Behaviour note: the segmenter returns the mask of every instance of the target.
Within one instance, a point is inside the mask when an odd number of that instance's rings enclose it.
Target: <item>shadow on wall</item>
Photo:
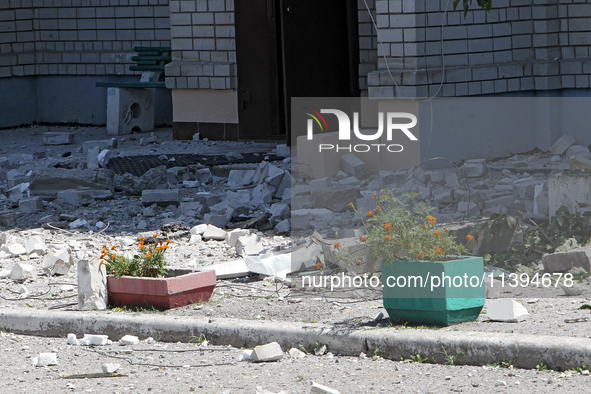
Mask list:
[[[95,125],[106,125],[107,88],[95,88],[95,83],[100,81],[111,82],[137,82],[137,76],[127,76],[123,77],[115,76],[38,76],[36,77],[17,77],[0,79],[0,127],[10,127],[35,123],[73,123]],[[170,89],[156,89],[155,120],[155,125],[172,125],[172,102]]]

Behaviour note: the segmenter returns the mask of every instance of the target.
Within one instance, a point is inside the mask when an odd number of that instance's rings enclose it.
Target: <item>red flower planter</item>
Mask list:
[[[203,272],[194,272],[183,270],[169,270],[170,277],[155,278],[122,276],[120,279],[113,276],[107,276],[107,282],[109,305],[114,306],[153,307],[160,309],[169,309],[209,300],[215,287],[216,281],[215,271]]]

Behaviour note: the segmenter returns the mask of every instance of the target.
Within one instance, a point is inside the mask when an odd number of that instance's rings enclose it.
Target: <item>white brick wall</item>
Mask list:
[[[426,1],[426,11],[417,6],[421,1],[402,1],[402,9],[398,6],[400,2],[377,1],[376,15],[381,37],[388,48],[378,53],[387,57],[378,59],[378,78],[369,77],[369,97],[383,97],[387,94],[415,97],[421,93],[436,93],[439,87],[437,78],[433,78],[427,73],[442,70],[442,50],[445,58],[445,80],[439,95],[456,96],[514,91],[588,87],[591,70],[589,63],[591,39],[591,0],[569,0],[551,1],[529,0],[494,0],[492,12],[488,13],[478,8],[476,2],[466,18],[459,12],[452,12],[450,3],[448,13],[443,12],[447,1]],[[402,75],[401,86],[383,90],[384,85],[391,85],[391,77],[386,84],[383,76],[387,60],[395,75]],[[403,33],[404,45],[401,52],[398,36]],[[445,27],[441,26],[445,15]],[[439,42],[443,35],[443,45]]]
[[[127,75],[139,73],[128,71],[134,46],[170,46],[170,28],[168,0],[22,0],[16,1],[0,0],[0,77],[36,75]]]

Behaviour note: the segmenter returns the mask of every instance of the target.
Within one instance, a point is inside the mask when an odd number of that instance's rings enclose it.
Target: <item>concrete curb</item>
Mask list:
[[[565,370],[570,368],[591,364],[591,339],[583,338],[452,331],[368,329],[364,330],[353,330],[343,327],[290,322],[253,321],[233,319],[212,319],[168,316],[165,320],[160,315],[116,313],[111,312],[51,311],[22,309],[0,312],[0,328],[20,334],[55,337],[64,336],[68,333],[85,334],[107,334],[111,340],[117,340],[126,335],[135,335],[141,338],[152,337],[168,342],[187,342],[203,333],[212,344],[252,347],[274,341],[279,342],[284,349],[318,342],[326,344],[331,353],[356,356],[363,352],[371,356],[377,348],[381,355],[397,360],[419,354],[423,357],[428,357],[428,362],[483,365],[502,360],[512,360],[515,367],[532,369],[544,361],[549,368]]]

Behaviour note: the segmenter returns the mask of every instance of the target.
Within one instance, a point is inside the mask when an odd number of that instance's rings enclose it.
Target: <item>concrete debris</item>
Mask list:
[[[480,177],[484,176],[487,172],[487,167],[485,159],[475,159],[473,160],[468,160],[464,163],[462,167],[465,172],[465,177]]]
[[[166,206],[172,204],[178,205],[180,200],[179,191],[178,189],[161,189],[157,190],[142,190],[142,201],[144,205],[148,205],[157,204],[162,206]]]
[[[280,157],[289,157],[290,155],[290,147],[289,147],[285,144],[279,144],[281,145],[277,145],[276,151],[276,155]]]
[[[283,358],[284,354],[280,346],[277,342],[273,342],[268,344],[258,346],[254,348],[251,356],[251,360],[255,362],[268,362],[277,361]]]
[[[310,394],[340,394],[340,392],[336,390],[319,384],[315,382],[313,382],[312,387],[310,391]]]
[[[201,224],[197,225],[192,228],[191,227],[190,234],[193,235],[202,235],[206,230],[208,226],[207,224]]]
[[[215,270],[217,279],[227,279],[243,277],[249,275],[251,272],[245,263],[244,259],[239,259],[226,262],[203,267],[199,268],[203,271],[208,271]]]
[[[234,247],[236,246],[236,243],[238,239],[239,238],[250,234],[250,231],[241,229],[236,229],[226,233],[225,238],[226,241],[229,246]]]
[[[567,134],[563,135],[553,144],[551,148],[551,152],[556,155],[562,155],[567,151],[569,147],[576,143],[576,140],[571,136]]]
[[[31,265],[23,263],[17,263],[13,265],[11,271],[10,276],[12,280],[23,281],[27,279],[31,279],[37,277],[37,272],[35,268]]]
[[[26,286],[22,285],[20,285],[19,287],[18,285],[16,292],[21,295],[26,294],[30,292]]]
[[[80,260],[78,263],[78,310],[102,310],[106,309],[108,305],[107,278],[105,266],[100,264],[98,260],[95,259],[91,260]]]
[[[265,249],[260,238],[257,234],[248,234],[250,235],[239,236],[235,243],[236,253],[243,256],[250,255],[258,255]]]
[[[366,170],[365,163],[353,154],[349,153],[341,156],[341,163],[343,171],[350,176],[357,177],[355,178],[360,178],[364,176]]]
[[[294,348],[289,349],[289,353],[290,357],[294,359],[298,359],[306,357],[306,354],[298,349]]]
[[[106,373],[114,373],[120,368],[120,364],[110,363],[106,363],[101,366],[103,372]]]
[[[85,227],[88,225],[88,221],[84,219],[76,219],[76,220],[68,224],[68,227],[71,229],[78,229],[84,227]]]
[[[557,252],[549,254],[544,254],[542,257],[542,262],[544,266],[544,271],[549,273],[562,272],[567,272],[572,269],[578,267],[583,268],[586,272],[591,272],[591,245],[584,247],[580,247],[564,251]]]
[[[97,156],[97,161],[99,166],[105,169],[109,162],[112,155],[111,151],[107,149],[105,149],[100,152]]]
[[[72,333],[69,333],[67,337],[67,344],[70,345],[79,345],[79,342],[77,338],[76,334]]]
[[[22,244],[18,243],[9,243],[11,244],[6,244],[1,247],[0,249],[0,253],[2,253],[11,257],[16,257],[25,254],[27,254],[27,249]]]
[[[203,240],[207,241],[210,240],[222,241],[225,240],[226,232],[226,231],[219,228],[215,226],[210,224],[205,230],[202,235]]]
[[[292,253],[278,252],[280,253],[271,253],[258,256],[244,256],[244,261],[250,272],[270,276],[275,276],[285,278],[290,273],[294,272],[292,264]]]
[[[224,156],[230,161],[234,161],[238,160],[243,159],[243,155],[238,152],[229,152]]]
[[[94,201],[94,191],[90,189],[70,189],[57,192],[57,201],[61,203],[71,204],[77,206],[84,206],[89,204]]]
[[[40,353],[39,356],[35,357],[33,360],[33,365],[36,367],[41,367],[46,366],[57,365],[57,354],[55,353]]]
[[[139,343],[139,338],[136,336],[129,335],[125,335],[119,340],[119,344],[122,346],[129,345],[134,345],[138,343]]]
[[[75,132],[47,132],[43,134],[43,143],[46,145],[64,145],[73,144],[75,141]]]
[[[573,170],[582,169],[587,170],[591,170],[591,160],[588,158],[578,155],[580,154],[576,154],[571,157],[568,159],[569,167]]]
[[[243,354],[241,356],[238,361],[250,361],[252,356],[253,350],[248,349],[244,349],[246,350],[243,350]]]
[[[67,246],[53,253],[50,253],[45,256],[42,263],[42,268],[50,273],[50,275],[63,275],[67,274],[70,270],[74,263],[70,248]]]
[[[108,335],[100,335],[88,334],[84,334],[83,338],[79,340],[79,344],[85,346],[101,346],[109,344]]]
[[[514,299],[503,298],[489,301],[487,305],[487,319],[494,321],[516,323],[524,320],[528,317],[528,313],[525,307]]]
[[[566,296],[579,296],[586,293],[588,292],[584,289],[574,284],[571,286],[567,286],[562,283],[559,283],[559,285],[563,291],[564,291]]]
[[[95,170],[99,168],[100,166],[98,157],[100,153],[100,148],[95,146],[95,147],[90,148],[87,152],[87,164],[86,168],[90,170]]]
[[[37,212],[43,209],[43,200],[39,197],[32,197],[20,199],[18,203],[19,205],[19,210],[23,213],[32,213]]]

